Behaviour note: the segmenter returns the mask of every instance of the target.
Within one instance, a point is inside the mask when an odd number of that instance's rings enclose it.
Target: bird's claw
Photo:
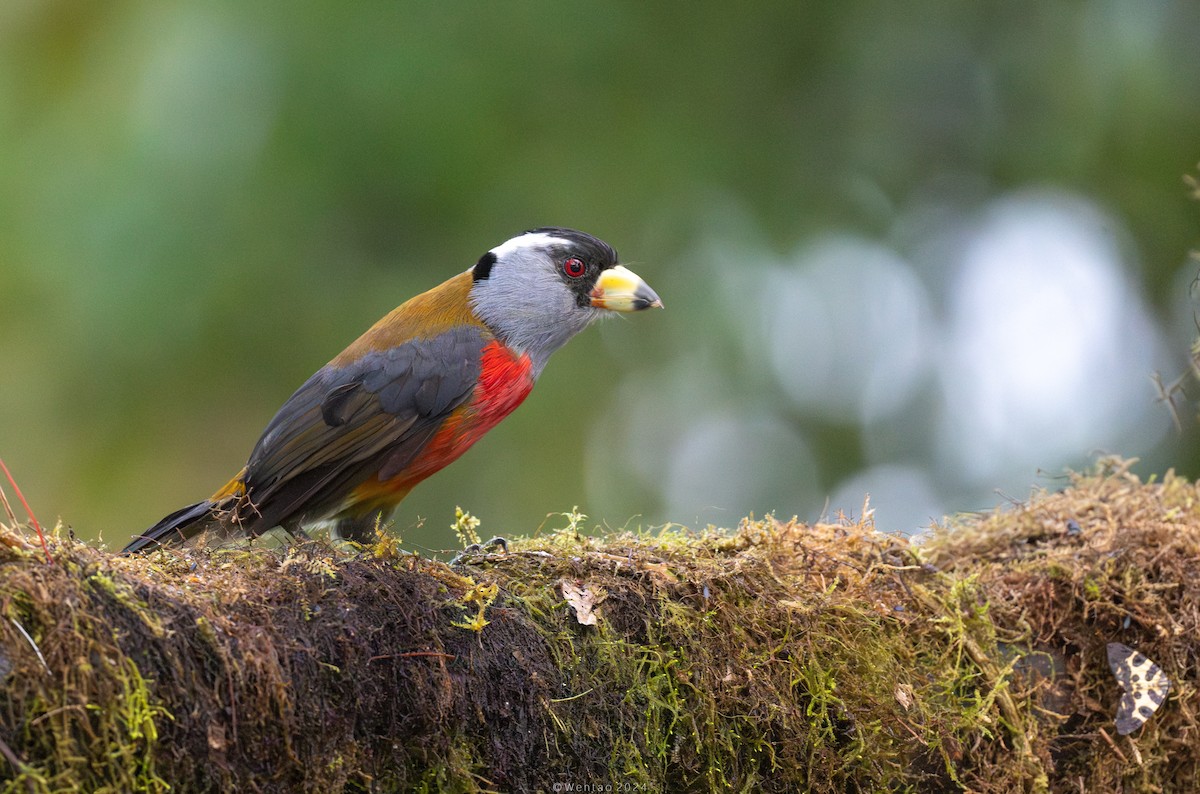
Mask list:
[[[497,536],[492,538],[485,542],[481,543],[474,543],[467,546],[450,560],[449,565],[457,565],[469,556],[486,552],[496,548],[500,549],[502,554],[506,555],[508,552],[508,543],[505,538]]]

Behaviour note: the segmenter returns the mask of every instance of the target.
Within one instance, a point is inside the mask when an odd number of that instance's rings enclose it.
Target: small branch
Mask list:
[[[23,506],[28,516],[36,531],[45,555],[47,562],[53,566],[54,562],[49,552],[44,533],[41,526],[32,511],[10,471],[4,463],[2,458],[0,458],[0,466]],[[11,516],[12,510],[5,498],[5,505]]]

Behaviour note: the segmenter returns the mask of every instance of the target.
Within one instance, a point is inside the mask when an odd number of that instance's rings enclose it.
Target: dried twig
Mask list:
[[[52,565],[53,560],[49,552],[48,548],[42,528],[32,511],[15,480],[1,458],[0,459],[0,467],[17,495],[36,531],[48,563]],[[5,504],[8,508],[11,516],[11,509],[5,499]]]

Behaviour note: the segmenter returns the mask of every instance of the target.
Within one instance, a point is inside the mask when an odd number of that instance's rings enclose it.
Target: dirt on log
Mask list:
[[[403,554],[391,540],[351,553],[312,541],[287,548],[168,551],[126,559],[59,536],[50,540],[51,565],[23,527],[0,529],[0,774],[4,791],[506,791],[837,791],[1194,791],[1200,776],[1200,737],[1196,722],[1200,627],[1200,488],[1173,475],[1145,484],[1116,464],[993,514],[960,518],[915,541],[879,532],[870,519],[817,524],[749,519],[730,531],[667,530],[588,538],[571,528],[512,543],[508,554],[476,555],[455,566]],[[1156,662],[1172,684],[1168,699],[1141,729],[1122,737],[1112,724],[1122,692],[1104,656],[1109,642],[1125,643]]]

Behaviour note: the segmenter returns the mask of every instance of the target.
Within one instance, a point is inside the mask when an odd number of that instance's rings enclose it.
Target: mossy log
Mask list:
[[[746,519],[736,530],[583,537],[569,529],[513,543],[508,554],[479,555],[456,567],[400,553],[390,541],[354,554],[312,542],[286,548],[163,552],[125,559],[61,537],[51,540],[52,565],[19,529],[0,531],[0,759],[6,791],[840,791],[1194,791],[1200,776],[1196,689],[1200,651],[1200,488],[1175,476],[1145,484],[1119,468],[1074,479],[1065,489],[989,515],[957,519],[917,542],[877,531],[870,519],[817,524]],[[1173,683],[1170,698],[1139,732],[1119,737],[1112,724],[1120,692],[1104,658],[1110,640],[1134,646],[1159,663]]]

